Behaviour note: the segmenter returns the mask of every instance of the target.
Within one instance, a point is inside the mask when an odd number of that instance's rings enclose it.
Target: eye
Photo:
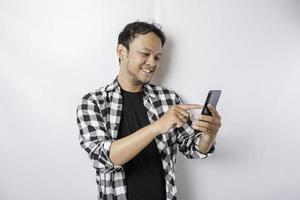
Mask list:
[[[147,57],[151,54],[147,53],[141,52],[139,53],[141,54],[145,57]]]
[[[155,57],[155,60],[159,61],[160,59],[160,57]]]

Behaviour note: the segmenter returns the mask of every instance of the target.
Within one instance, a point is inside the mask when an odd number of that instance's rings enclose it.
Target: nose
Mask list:
[[[146,62],[146,65],[152,67],[154,67],[156,65],[156,61],[155,58],[153,58],[149,57]]]

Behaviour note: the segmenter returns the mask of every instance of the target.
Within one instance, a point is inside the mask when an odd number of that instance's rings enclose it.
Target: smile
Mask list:
[[[142,67],[142,71],[149,73],[151,73],[151,71],[147,69],[143,68]]]

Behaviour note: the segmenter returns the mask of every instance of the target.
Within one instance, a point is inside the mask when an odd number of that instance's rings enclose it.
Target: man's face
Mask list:
[[[154,72],[159,65],[159,60],[161,55],[162,47],[161,41],[159,37],[153,32],[149,32],[149,33],[142,35],[137,36],[134,40],[130,43],[128,52],[123,45],[118,45],[118,53],[121,58],[121,74],[127,77],[132,84],[137,85],[142,85],[146,84],[150,82]],[[123,48],[123,50],[120,54],[119,48]]]

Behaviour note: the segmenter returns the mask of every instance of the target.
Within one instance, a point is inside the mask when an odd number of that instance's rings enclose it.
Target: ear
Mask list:
[[[118,44],[117,47],[116,52],[117,50],[117,54],[120,59],[123,59],[121,58],[125,56],[126,54],[127,56],[127,50],[125,46],[121,44]]]

